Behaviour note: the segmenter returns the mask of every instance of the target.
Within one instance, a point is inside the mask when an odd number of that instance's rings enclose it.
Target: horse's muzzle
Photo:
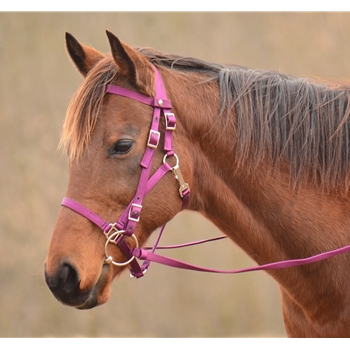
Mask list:
[[[104,270],[108,269],[108,266],[104,266],[99,280],[95,286],[92,289],[83,291],[80,288],[80,278],[79,273],[72,263],[64,261],[53,275],[49,275],[45,268],[45,277],[47,285],[57,300],[66,305],[75,307],[78,309],[89,309],[98,305],[98,294],[102,280],[104,280]]]

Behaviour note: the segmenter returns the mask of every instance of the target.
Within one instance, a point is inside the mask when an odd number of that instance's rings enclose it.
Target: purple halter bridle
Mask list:
[[[155,80],[156,84],[155,99],[115,85],[107,85],[106,93],[110,93],[132,99],[154,108],[148,140],[144,155],[140,163],[141,173],[135,195],[116,223],[109,223],[87,208],[71,199],[65,197],[60,205],[67,207],[85,217],[102,229],[106,237],[105,249],[106,263],[121,266],[130,265],[131,276],[138,278],[143,276],[151,261],[173,267],[197,271],[232,274],[254,271],[267,270],[272,270],[309,264],[335,256],[350,251],[350,245],[306,258],[280,261],[238,270],[221,270],[205,268],[155,254],[155,249],[168,249],[189,246],[226,238],[225,236],[174,246],[158,247],[159,241],[163,232],[165,224],[161,229],[155,244],[150,253],[150,248],[140,248],[136,237],[134,233],[136,226],[139,221],[144,197],[161,179],[166,174],[171,170],[179,185],[179,194],[183,202],[182,210],[186,207],[188,203],[190,192],[189,186],[184,180],[179,165],[179,160],[173,148],[172,141],[172,133],[176,128],[176,117],[171,111],[171,102],[167,98],[162,79],[157,69],[153,67],[155,71]],[[163,148],[164,152],[163,164],[150,176],[154,152],[159,145],[160,137],[159,124],[162,113],[165,119],[164,144]],[[128,261],[122,262],[117,262],[109,255],[108,250],[109,243],[117,244]],[[132,237],[135,242],[135,248],[131,249],[125,240],[125,236]],[[170,166],[167,160],[173,157],[176,161],[175,166]],[[145,260],[141,267],[136,259]]]
[[[149,135],[145,152],[140,164],[141,168],[141,173],[137,189],[135,195],[120,217],[118,221],[114,223],[109,223],[105,221],[97,215],[82,205],[68,198],[63,198],[62,205],[75,211],[91,221],[103,230],[107,240],[105,246],[106,262],[119,266],[124,266],[130,264],[132,275],[138,278],[142,276],[149,263],[144,264],[140,267],[124,237],[125,235],[133,238],[135,242],[136,248],[138,248],[138,241],[134,233],[141,214],[143,200],[145,196],[156,184],[164,175],[171,171],[179,183],[179,194],[183,201],[183,208],[187,206],[190,192],[189,186],[184,180],[179,165],[179,160],[173,149],[172,140],[172,134],[176,127],[176,120],[175,116],[171,111],[171,103],[167,98],[164,86],[158,70],[154,66],[155,74],[155,98],[149,97],[121,87],[113,85],[107,85],[106,92],[132,99],[147,105],[153,107],[153,115]],[[164,154],[163,163],[154,174],[150,177],[154,153],[159,144],[160,138],[159,126],[162,115],[165,119],[164,144]],[[108,253],[108,247],[109,243],[113,243],[117,244],[127,259],[127,261],[121,263],[113,261],[113,259]],[[167,160],[173,157],[176,161],[175,166],[170,166]]]

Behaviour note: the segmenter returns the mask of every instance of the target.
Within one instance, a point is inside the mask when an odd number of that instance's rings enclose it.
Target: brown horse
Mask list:
[[[183,198],[177,182],[171,172],[165,174],[145,195],[142,205],[133,205],[131,222],[137,222],[136,228],[126,235],[112,224],[104,235],[98,225],[100,218],[114,224],[133,199],[143,171],[141,164],[147,147],[151,145],[153,161],[150,167],[150,177],[163,163],[164,152],[160,146],[166,139],[165,135],[171,128],[173,148],[181,165],[181,182],[189,185],[190,191],[187,209],[199,212],[209,219],[259,264],[288,259],[299,259],[350,244],[350,212],[349,191],[350,158],[349,87],[331,84],[319,84],[269,71],[258,71],[236,66],[214,64],[191,58],[164,54],[148,49],[133,48],[121,42],[107,31],[112,54],[107,56],[80,43],[68,33],[66,37],[69,54],[85,80],[71,101],[64,126],[61,145],[67,151],[70,162],[70,172],[67,196],[88,210],[88,215],[80,215],[68,205],[62,207],[57,220],[45,265],[46,280],[55,297],[65,304],[86,310],[108,301],[112,281],[131,261],[127,253],[137,245],[143,246],[152,232],[170,220],[183,208]],[[287,335],[297,337],[350,337],[350,255],[342,255],[304,266],[269,271],[280,287]],[[156,85],[156,70],[160,75],[173,112],[178,120],[170,129],[161,115],[159,132],[150,133],[150,124],[159,121],[152,115],[158,107],[118,94],[106,92],[107,86],[118,86],[138,96],[155,97]],[[115,240],[122,238],[124,248],[110,242],[111,234]],[[86,218],[94,212],[97,223]],[[157,136],[156,143],[150,137]]]

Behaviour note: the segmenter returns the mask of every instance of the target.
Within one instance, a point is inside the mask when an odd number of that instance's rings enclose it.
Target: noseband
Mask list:
[[[135,100],[139,102],[153,107],[153,115],[145,153],[140,163],[141,167],[141,173],[135,195],[120,217],[118,221],[114,223],[108,223],[87,208],[69,198],[64,198],[61,205],[67,207],[85,217],[102,229],[106,237],[105,249],[106,263],[111,263],[118,266],[124,266],[130,264],[131,274],[138,278],[142,276],[147,268],[149,263],[144,263],[141,268],[133,254],[131,249],[125,240],[125,236],[132,237],[135,242],[135,248],[139,247],[138,240],[134,233],[136,226],[139,221],[142,208],[142,203],[145,196],[156,184],[164,175],[171,171],[179,184],[179,194],[183,202],[183,208],[187,206],[190,192],[189,186],[184,180],[179,165],[179,159],[174,151],[172,143],[172,134],[176,127],[176,120],[175,116],[171,111],[171,103],[167,98],[162,79],[157,69],[153,67],[155,71],[155,98],[149,97],[121,87],[113,85],[107,85],[106,92]],[[164,143],[163,149],[164,153],[163,163],[151,177],[150,175],[154,153],[159,144],[160,138],[159,125],[162,114],[165,120]],[[108,252],[109,243],[114,243],[119,247],[127,259],[126,262],[115,262]],[[168,160],[173,157],[175,160],[175,166],[170,166]]]
[[[179,194],[183,202],[183,208],[187,207],[190,191],[188,184],[184,180],[179,165],[179,160],[173,149],[172,140],[172,133],[176,127],[176,117],[171,111],[171,103],[167,98],[162,79],[157,69],[153,67],[155,71],[155,79],[156,85],[155,98],[149,97],[124,88],[112,85],[107,85],[106,92],[135,100],[139,102],[153,107],[154,111],[145,153],[140,163],[141,167],[141,174],[135,195],[116,223],[109,223],[82,205],[68,198],[64,198],[61,205],[67,207],[85,217],[102,229],[106,237],[105,249],[106,263],[118,266],[130,265],[131,275],[138,278],[143,276],[151,261],[173,267],[196,271],[232,274],[254,271],[279,269],[304,265],[330,258],[350,251],[350,245],[305,258],[280,261],[237,270],[220,270],[202,267],[186,263],[178,260],[155,254],[155,249],[160,248],[166,249],[171,248],[176,248],[203,243],[225,238],[225,236],[180,245],[165,247],[157,247],[165,225],[161,230],[159,236],[151,252],[148,252],[149,248],[140,248],[137,237],[134,233],[136,226],[139,221],[144,197],[158,182],[164,175],[171,171],[179,184]],[[164,152],[163,164],[150,176],[152,165],[153,155],[159,144],[160,139],[159,124],[162,114],[165,119],[164,144],[163,148]],[[115,262],[108,251],[109,243],[115,244],[120,248],[127,260],[123,262]],[[125,240],[125,236],[132,237],[135,246],[132,250]],[[168,161],[172,157],[176,161],[174,166],[170,166]],[[140,266],[135,257],[145,262]]]

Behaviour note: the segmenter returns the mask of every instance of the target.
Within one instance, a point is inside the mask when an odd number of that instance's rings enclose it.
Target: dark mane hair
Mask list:
[[[274,72],[233,69],[219,72],[219,82],[222,95],[232,97],[228,105],[236,107],[240,160],[245,163],[249,159],[252,168],[262,161],[272,159],[274,164],[278,165],[280,161],[287,161],[290,165],[291,174],[293,179],[300,183],[310,178],[322,189],[338,188],[347,193],[349,185],[350,156],[349,143],[350,126],[349,119],[350,108],[349,103],[349,88],[315,84],[303,79],[291,77]]]
[[[276,170],[282,163],[288,163],[294,184],[300,184],[307,180],[311,180],[322,190],[328,191],[332,189],[346,194],[350,184],[350,124],[349,120],[350,108],[349,100],[350,88],[340,84],[313,82],[305,79],[293,77],[272,71],[254,70],[243,67],[214,64],[191,58],[164,54],[148,49],[139,50],[152,62],[173,69],[202,72],[217,80],[221,95],[221,113],[218,117],[225,125],[234,123],[238,137],[236,145],[238,163],[237,167],[247,172],[253,172],[260,163],[272,160]],[[228,120],[234,113],[230,113],[234,108],[237,116],[233,122]]]
[[[271,71],[253,70],[242,67],[216,64],[193,58],[164,54],[148,48],[136,49],[155,65],[162,66],[176,70],[205,73],[207,78],[217,81],[221,96],[221,112],[217,120],[225,126],[231,124],[235,127],[238,139],[232,143],[236,145],[237,153],[238,167],[252,173],[256,167],[268,161],[273,163],[275,170],[281,163],[290,165],[290,171],[295,183],[301,183],[306,180],[312,180],[323,190],[339,190],[345,195],[349,189],[350,159],[349,87],[333,84],[321,84]],[[69,107],[61,141],[61,145],[68,150],[71,158],[79,157],[83,148],[87,145],[101,107],[106,84],[112,79],[116,71],[113,62],[110,58],[106,58],[91,71],[72,101]],[[231,113],[234,109],[237,114]]]

